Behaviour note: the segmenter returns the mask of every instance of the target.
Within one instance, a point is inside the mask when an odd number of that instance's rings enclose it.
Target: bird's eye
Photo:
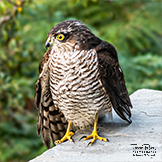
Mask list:
[[[65,36],[63,34],[59,34],[55,37],[60,41],[64,40]]]

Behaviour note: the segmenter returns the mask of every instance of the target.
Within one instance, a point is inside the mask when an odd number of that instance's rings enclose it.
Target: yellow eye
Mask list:
[[[55,37],[60,41],[64,40],[65,36],[63,34],[59,34]]]

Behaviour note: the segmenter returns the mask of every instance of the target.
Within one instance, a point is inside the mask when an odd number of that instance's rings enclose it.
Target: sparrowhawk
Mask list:
[[[42,131],[42,138],[44,143],[47,148],[51,148],[51,137],[54,145],[56,145],[68,139],[68,140],[72,141],[73,132],[79,129],[84,130],[94,125],[92,134],[84,138],[85,140],[91,138],[93,140],[88,144],[91,145],[97,139],[103,141],[107,141],[107,139],[99,136],[97,132],[97,124],[98,118],[102,118],[107,113],[111,113],[113,108],[118,115],[129,123],[131,123],[131,113],[130,109],[132,106],[126,87],[123,73],[118,61],[117,52],[113,45],[96,37],[84,24],[76,20],[68,20],[60,23],[55,26],[49,31],[46,43],[46,47],[49,47],[42,60],[39,66],[39,77],[36,84],[35,102],[36,106],[39,110],[37,129],[38,136]]]

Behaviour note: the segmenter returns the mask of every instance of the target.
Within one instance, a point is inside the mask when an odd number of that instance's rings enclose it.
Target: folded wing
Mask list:
[[[132,122],[130,118],[131,118],[131,113],[130,108],[132,108],[132,106],[127,89],[126,89],[124,77],[122,70],[120,67],[118,60],[117,53],[115,49],[112,45],[107,42],[104,42],[104,41],[99,45],[98,45],[96,49],[99,63],[99,66],[100,82],[105,90],[110,99],[114,109],[119,116],[123,119],[130,123]]]

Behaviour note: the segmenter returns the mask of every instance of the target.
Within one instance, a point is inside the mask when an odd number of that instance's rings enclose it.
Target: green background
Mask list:
[[[147,1],[135,0],[124,0],[120,1],[106,0],[33,0],[26,1],[22,0],[1,0],[0,3],[0,162],[23,162],[33,158],[46,150],[41,140],[36,133],[37,111],[33,103],[35,88],[35,84],[38,77],[38,69],[39,63],[46,50],[45,43],[49,31],[53,26],[62,21],[69,19],[76,19],[87,25],[92,31],[96,35],[102,39],[109,42],[115,46],[118,52],[119,62],[124,72],[129,95],[138,89],[144,88],[162,90],[162,57],[161,53],[162,47],[162,1],[158,0]]]

